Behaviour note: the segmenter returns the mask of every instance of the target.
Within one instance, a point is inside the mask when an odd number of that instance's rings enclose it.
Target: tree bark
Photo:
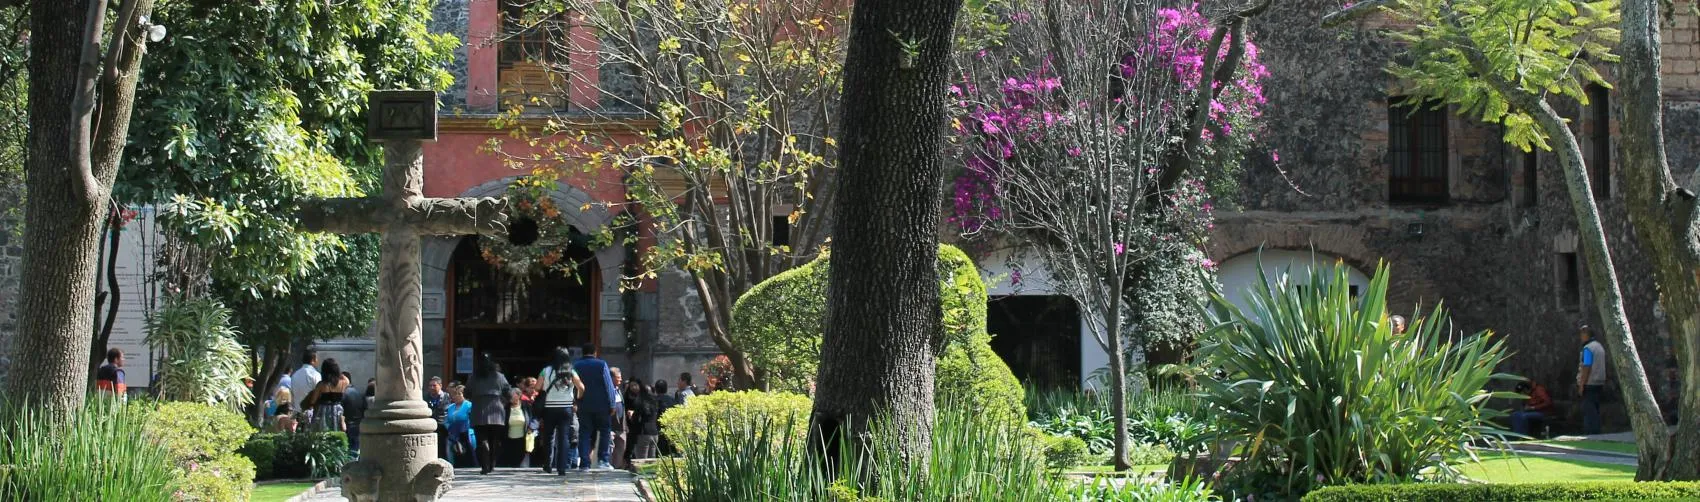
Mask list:
[[[1700,230],[1696,230],[1697,205],[1693,194],[1683,190],[1672,175],[1664,145],[1658,0],[1629,0],[1623,3],[1621,57],[1618,67],[1622,109],[1619,140],[1621,165],[1627,189],[1623,190],[1630,222],[1638,239],[1649,249],[1659,296],[1675,346],[1684,390],[1677,404],[1681,418],[1671,444],[1670,461],[1659,479],[1689,480],[1700,479],[1700,447],[1700,421],[1694,420],[1700,413],[1700,345]]]
[[[29,120],[25,221],[23,264],[21,274],[18,330],[13,353],[29,356],[16,358],[5,389],[9,398],[39,401],[50,413],[62,413],[81,405],[88,384],[84,374],[92,330],[97,247],[106,194],[115,176],[134,95],[135,78],[144,40],[134,22],[113,31],[132,41],[109,60],[107,72],[84,72],[85,52],[101,50],[97,39],[103,28],[92,27],[97,43],[89,44],[83,39],[91,17],[91,0],[63,2],[40,0],[30,3]],[[100,80],[99,121],[86,92],[79,101],[78,90],[86,90],[89,78]],[[151,12],[151,0],[125,6],[135,16]],[[93,137],[71,141],[78,133]]]
[[[1106,332],[1106,347],[1109,359],[1108,364],[1110,373],[1111,397],[1115,443],[1112,454],[1113,465],[1116,471],[1125,471],[1131,468],[1128,454],[1129,438],[1129,431],[1127,405],[1127,373],[1125,365],[1125,351],[1121,337],[1121,310],[1124,302],[1117,299],[1110,302],[1110,307],[1104,317]],[[1122,281],[1116,278],[1112,283],[1111,294],[1121,295]]]
[[[832,232],[835,238],[813,418],[811,446],[830,463],[836,456],[840,438],[851,435],[851,447],[863,452],[873,444],[868,432],[869,417],[889,416],[898,436],[879,439],[912,463],[926,460],[933,421],[934,356],[942,342],[937,260],[937,235],[941,200],[945,93],[953,28],[962,0],[907,1],[899,0],[868,0],[855,3],[844,68],[838,181]]]
[[[1623,299],[1585,167],[1580,146],[1560,115],[1546,102],[1523,94],[1534,105],[1527,108],[1548,135],[1556,140],[1555,152],[1563,171],[1565,181],[1578,224],[1577,230],[1592,285],[1596,305],[1603,323],[1612,366],[1630,416],[1639,452],[1636,480],[1655,479],[1668,454],[1667,430],[1640,359],[1623,304]]]

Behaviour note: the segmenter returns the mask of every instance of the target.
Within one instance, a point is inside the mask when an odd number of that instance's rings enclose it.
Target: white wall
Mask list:
[[[1007,296],[1060,296],[1053,284],[1046,267],[1034,257],[1019,257],[1011,268],[1011,254],[1001,251],[977,261],[990,297]],[[1080,363],[1081,385],[1086,389],[1089,385],[1087,380],[1093,371],[1108,366],[1108,356],[1091,330],[1090,323],[1083,318],[1080,323],[1080,337],[1081,359]],[[1091,315],[1084,309],[1080,309],[1081,315]],[[1019,283],[1015,282],[1017,269],[1019,269]]]
[[[1249,305],[1246,299],[1249,290],[1258,283],[1258,263],[1261,258],[1263,271],[1272,282],[1284,274],[1288,274],[1290,282],[1303,283],[1309,281],[1314,266],[1325,271],[1339,259],[1335,256],[1307,251],[1281,250],[1268,249],[1260,252],[1255,251],[1242,254],[1222,262],[1218,267],[1218,280],[1222,286],[1224,297],[1243,310]],[[1357,286],[1361,292],[1366,290],[1371,279],[1361,271],[1348,265],[1348,283]]]

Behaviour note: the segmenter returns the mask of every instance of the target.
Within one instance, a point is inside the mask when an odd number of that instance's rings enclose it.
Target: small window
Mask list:
[[[790,236],[790,228],[789,215],[776,215],[772,217],[772,246],[789,246],[791,241]]]
[[[1591,187],[1596,200],[1610,199],[1611,190],[1611,165],[1612,149],[1610,129],[1610,104],[1609,89],[1598,84],[1588,85],[1586,92],[1589,100],[1587,107],[1588,117],[1588,136],[1592,145],[1588,163]]]
[[[1446,202],[1449,197],[1448,184],[1447,107],[1431,102],[1416,104],[1408,103],[1402,98],[1394,98],[1389,108],[1390,202],[1414,204]]]
[[[1538,174],[1539,154],[1535,149],[1522,154],[1521,167],[1523,187],[1520,200],[1521,205],[1525,207],[1534,207],[1538,205],[1539,198],[1538,185]]]
[[[1579,263],[1577,254],[1573,252],[1558,253],[1555,273],[1558,292],[1558,302],[1560,307],[1568,311],[1576,311],[1581,309],[1581,284]]]

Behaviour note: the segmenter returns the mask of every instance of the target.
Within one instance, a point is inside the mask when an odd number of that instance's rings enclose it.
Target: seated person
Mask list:
[[[1510,419],[1513,433],[1530,436],[1532,425],[1544,421],[1552,406],[1552,402],[1544,386],[1527,381],[1516,384],[1515,391],[1529,397],[1522,408],[1511,413]]]

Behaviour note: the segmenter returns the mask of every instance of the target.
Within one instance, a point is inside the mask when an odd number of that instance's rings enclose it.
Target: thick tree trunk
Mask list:
[[[104,17],[91,15],[91,0],[60,2],[42,0],[30,3],[29,120],[25,223],[18,329],[13,353],[28,356],[16,358],[5,388],[8,399],[36,399],[51,412],[63,412],[81,405],[87,386],[84,369],[90,349],[100,222],[105,213],[105,195],[114,179],[126,133],[144,39],[133,21],[115,30],[129,42],[107,56],[106,71],[100,71],[99,43],[89,44],[85,36],[91,33],[98,42],[103,27],[89,25]],[[131,19],[151,13],[151,0],[124,4]],[[91,78],[98,80],[99,121],[95,118]]]
[[[1603,323],[1604,340],[1609,348],[1611,363],[1630,416],[1639,451],[1637,480],[1653,479],[1667,457],[1667,429],[1648,381],[1629,326],[1617,277],[1583,161],[1581,149],[1560,115],[1544,101],[1529,97],[1526,109],[1532,113],[1544,131],[1556,141],[1555,148],[1578,224],[1577,231],[1592,285],[1597,308]]]
[[[1664,145],[1660,72],[1660,31],[1657,0],[1628,0],[1623,4],[1621,62],[1618,66],[1622,107],[1620,145],[1620,158],[1626,184],[1624,194],[1631,223],[1640,242],[1650,250],[1659,297],[1675,344],[1684,390],[1677,404],[1681,417],[1672,444],[1670,461],[1660,479],[1700,480],[1700,425],[1700,381],[1700,230],[1696,229],[1698,213],[1694,194],[1683,191],[1671,174]]]
[[[843,77],[840,163],[832,233],[835,240],[829,276],[828,301],[814,409],[813,445],[831,461],[843,434],[853,434],[852,448],[869,448],[868,418],[888,413],[902,436],[878,439],[914,462],[926,459],[932,427],[935,354],[942,342],[937,263],[937,236],[941,197],[945,91],[954,23],[962,0],[868,0],[855,3]]]

